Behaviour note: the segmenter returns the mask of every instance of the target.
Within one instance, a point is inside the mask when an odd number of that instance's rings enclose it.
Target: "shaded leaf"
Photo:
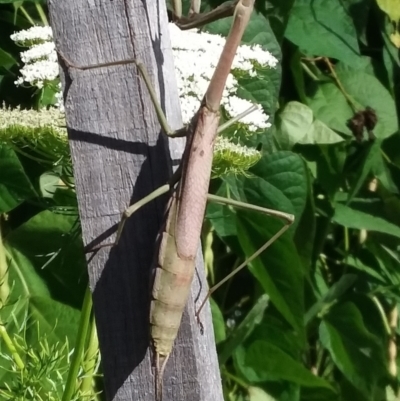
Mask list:
[[[0,213],[8,212],[13,209],[27,199],[33,198],[37,196],[33,187],[24,171],[23,167],[13,149],[4,143],[0,143]]]
[[[336,305],[330,309],[329,314],[324,317],[319,329],[320,339],[324,347],[329,351],[332,358],[338,368],[354,386],[367,395],[372,392],[378,382],[387,376],[385,353],[377,338],[368,331],[363,322],[362,315],[354,304],[350,302]]]
[[[264,341],[256,341],[248,348],[243,361],[242,371],[247,377],[246,373],[250,373],[248,380],[256,383],[271,380],[285,380],[306,387],[320,387],[325,388],[334,392],[332,386],[325,380],[314,375],[300,363],[295,360],[278,348]]]
[[[360,53],[358,45],[356,31],[352,21],[342,3],[338,0],[311,2],[307,0],[297,0],[294,5],[291,12],[288,25],[285,34],[286,38],[294,43],[308,56],[323,56],[330,57],[350,63],[355,59],[357,59]]]
[[[384,233],[395,236],[400,238],[400,227],[388,221],[381,217],[378,217],[360,210],[355,209],[353,205],[349,206],[340,203],[336,203],[335,208],[335,212],[332,220],[337,223],[345,227],[362,230],[362,229]]]
[[[243,320],[233,332],[229,336],[227,340],[223,343],[219,349],[219,361],[221,365],[224,364],[234,351],[237,346],[244,342],[244,341],[251,333],[254,330],[255,326],[259,324],[263,316],[264,312],[268,305],[268,296],[264,294],[260,297],[252,308]]]
[[[373,131],[377,138],[386,138],[397,131],[398,121],[395,105],[392,97],[388,91],[376,77],[367,73],[356,70],[352,70],[340,71],[339,68],[337,72],[338,78],[348,94],[354,101],[359,109],[362,110],[369,106],[375,110],[378,118],[377,123]],[[318,85],[318,89],[312,88],[313,93],[309,98],[309,106],[313,109],[315,116],[329,127],[344,134],[351,135],[350,131],[346,124],[349,119],[353,117],[354,112],[348,103],[345,97],[335,83],[331,82],[326,82]]]
[[[295,330],[300,339],[304,339],[304,328],[303,324],[304,304],[303,284],[304,276],[299,258],[292,240],[288,235],[284,235],[276,241],[265,251],[251,263],[249,268],[251,272],[257,279],[273,304]],[[282,223],[270,220],[267,224],[260,224],[260,219],[248,213],[241,212],[237,214],[238,218],[238,235],[240,243],[248,258],[261,247],[265,241],[278,231],[282,227]]]

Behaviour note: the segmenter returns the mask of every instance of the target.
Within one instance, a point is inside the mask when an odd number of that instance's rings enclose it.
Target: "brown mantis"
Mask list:
[[[118,230],[116,242],[118,242],[125,220],[141,207],[158,196],[170,191],[170,198],[166,212],[166,218],[159,236],[159,245],[150,312],[151,337],[156,358],[157,388],[158,399],[160,398],[163,372],[172,349],[180,324],[182,315],[187,299],[195,268],[195,260],[200,238],[201,228],[207,200],[261,212],[283,219],[286,223],[269,241],[221,282],[217,286],[221,285],[239,270],[248,264],[288,229],[294,219],[292,215],[207,194],[209,185],[214,144],[217,134],[222,129],[219,125],[219,110],[222,94],[236,51],[253,10],[254,0],[239,0],[236,4],[232,27],[219,62],[199,110],[185,129],[173,133],[169,128],[144,66],[135,60],[131,60],[85,67],[76,67],[68,62],[69,66],[80,69],[98,68],[113,65],[135,63],[146,83],[161,125],[165,133],[170,137],[183,136],[187,138],[186,146],[181,165],[171,181],[128,208],[124,213]],[[209,294],[196,312],[198,318]],[[192,1],[194,11],[199,2]],[[217,288],[213,287],[208,294]]]

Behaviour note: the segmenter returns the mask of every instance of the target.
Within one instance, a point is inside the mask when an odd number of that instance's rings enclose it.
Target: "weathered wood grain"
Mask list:
[[[138,200],[166,182],[183,149],[183,143],[179,140],[167,141],[161,133],[154,109],[144,83],[134,64],[82,71],[63,66],[62,75],[68,132],[75,173],[76,186],[85,247],[112,240],[122,211],[130,204]],[[127,223],[118,247],[101,249],[88,263],[89,280],[92,291],[108,400],[153,400],[155,389],[149,335],[150,272],[156,235],[162,220],[166,197],[153,202],[132,216]],[[50,0],[49,9],[57,48],[75,65],[84,66],[121,60],[134,57],[143,62],[155,82],[170,124],[174,129],[181,126],[180,111],[168,31],[164,0],[147,1],[131,0]],[[202,315],[206,333],[201,334],[194,318],[194,303],[190,298],[179,335],[164,376],[164,401],[173,400],[223,400],[209,309]],[[202,293],[199,297],[199,282],[195,277],[191,298],[203,298],[206,288],[203,268],[199,262],[198,270],[202,283]]]

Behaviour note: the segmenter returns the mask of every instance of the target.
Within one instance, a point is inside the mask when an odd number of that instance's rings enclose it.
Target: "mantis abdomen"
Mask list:
[[[174,234],[177,204],[176,195],[171,197],[169,204],[169,212],[165,227],[161,234],[161,238],[152,294],[152,298],[150,310],[150,321],[151,327],[150,331],[155,353],[163,359],[168,357],[173,347],[174,341],[178,332],[183,312],[189,294],[191,282],[193,277],[195,265],[195,257],[188,259],[181,259],[177,252],[175,233]]]
[[[188,297],[195,268],[195,260],[200,240],[201,229],[205,211],[215,139],[219,122],[219,111],[211,111],[204,105],[199,111],[195,119],[194,131],[188,133],[185,155],[190,153],[190,157],[184,158],[183,174],[168,204],[165,226],[162,231],[153,288],[150,312],[151,335],[155,351],[161,358],[167,358],[171,351],[178,332],[184,308]]]

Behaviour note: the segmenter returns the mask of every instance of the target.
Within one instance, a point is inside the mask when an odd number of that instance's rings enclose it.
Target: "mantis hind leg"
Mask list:
[[[195,315],[201,328],[202,326],[199,317],[200,313],[211,294],[246,266],[263,252],[274,242],[287,231],[294,221],[294,215],[283,212],[237,201],[230,199],[210,194],[208,194],[208,200],[216,203],[228,205],[243,209],[255,211],[274,217],[278,218],[284,221],[284,226],[254,253],[217,284],[210,288],[205,298],[202,302],[197,310]]]

